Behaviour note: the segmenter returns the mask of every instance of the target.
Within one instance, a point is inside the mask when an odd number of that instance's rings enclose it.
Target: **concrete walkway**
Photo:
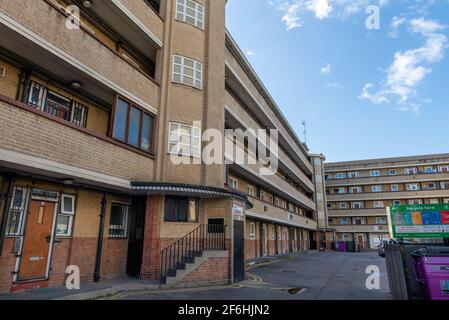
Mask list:
[[[152,290],[158,289],[159,285],[158,283],[146,281],[140,281],[134,278],[121,278],[119,279],[114,279],[101,281],[97,283],[93,283],[81,284],[80,290],[69,290],[64,287],[57,287],[37,289],[25,292],[6,294],[0,294],[0,300],[84,300],[104,298],[129,291]]]

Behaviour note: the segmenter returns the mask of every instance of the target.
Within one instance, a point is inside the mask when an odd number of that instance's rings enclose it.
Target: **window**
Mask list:
[[[384,208],[385,206],[383,201],[374,201],[373,206],[375,208]]]
[[[8,214],[8,218],[6,230],[6,236],[18,236],[23,234],[23,224],[24,214],[26,210],[26,205],[28,194],[28,189],[20,187],[15,187],[14,189]]]
[[[425,167],[424,172],[427,174],[431,174],[436,172],[433,167]]]
[[[406,190],[409,191],[416,191],[420,190],[420,185],[416,183],[412,184],[406,184]]]
[[[405,174],[408,175],[413,175],[418,173],[418,169],[416,168],[405,168],[404,171]]]
[[[219,233],[223,233],[225,229],[225,225],[224,218],[208,218],[208,233],[216,234]]]
[[[247,192],[250,196],[254,196],[255,195],[254,188],[253,186],[249,185],[247,187]]]
[[[128,227],[129,209],[129,205],[125,204],[116,203],[112,203],[110,216],[109,229],[109,238],[127,238]]]
[[[176,20],[182,21],[197,27],[204,30],[204,7],[198,3],[194,1],[188,0],[177,0],[176,15]]]
[[[348,234],[346,233],[342,235],[342,239],[345,241],[351,241],[352,239],[352,238],[351,234]]]
[[[423,204],[423,201],[420,199],[411,199],[413,200],[408,200],[408,204],[411,205],[419,205]]]
[[[194,223],[198,222],[199,215],[199,211],[198,200],[186,197],[166,196],[165,215],[165,222],[175,222]]]
[[[331,180],[333,178],[332,175],[326,174],[325,176],[325,180]]]
[[[179,83],[198,88],[198,89],[202,89],[202,76],[203,68],[201,63],[195,60],[187,58],[177,55],[175,55],[173,59],[173,71],[172,82]]]
[[[438,172],[441,173],[448,173],[449,171],[449,166],[439,166],[438,168]]]
[[[358,178],[359,176],[359,172],[349,172],[348,174],[348,178],[353,179]]]
[[[255,240],[256,238],[256,232],[255,223],[253,222],[252,221],[249,225],[249,239],[251,240]]]
[[[316,194],[317,200],[318,201],[323,201],[323,193],[319,192]]]
[[[342,209],[347,209],[347,203],[343,202],[340,202],[339,204],[339,208]]]
[[[154,117],[128,102],[120,98],[117,98],[117,102],[115,107],[114,122],[113,138],[120,141],[128,144],[147,152],[152,152]]]
[[[340,220],[340,224],[343,225],[349,225],[350,223],[350,219],[348,218],[341,218]]]
[[[349,193],[353,194],[356,193],[362,193],[363,191],[362,187],[360,186],[356,186],[358,187],[350,187],[349,189]]]
[[[386,217],[376,217],[376,224],[382,225],[387,224]]]
[[[351,204],[351,208],[354,209],[363,209],[364,207],[364,203],[362,202],[354,202]]]
[[[333,203],[327,203],[327,208],[330,209],[334,209],[335,207]]]
[[[345,174],[343,173],[337,173],[336,175],[337,179],[344,179],[345,178]]]
[[[231,177],[230,180],[230,185],[232,189],[238,189],[239,183],[238,185],[238,180],[234,178]]]
[[[71,236],[72,232],[73,219],[75,212],[75,196],[71,195],[61,194],[60,212],[58,214],[56,225],[56,235],[61,236]]]
[[[390,169],[389,171],[389,175],[392,176],[398,175],[397,174],[397,170],[395,169]]]
[[[428,183],[427,183],[425,188],[428,190],[435,190],[436,188],[436,183],[430,182]]]
[[[371,188],[373,193],[383,192],[382,191],[382,186],[376,185],[378,186],[372,186],[372,188]]]
[[[373,177],[379,177],[380,175],[380,171],[378,170],[372,170],[374,171],[370,171],[370,176]]]
[[[399,200],[394,200],[393,202],[393,206],[400,206],[401,205],[401,201]]]
[[[261,191],[260,192],[260,198],[263,200],[265,200],[265,192]]]
[[[170,123],[169,128],[169,152],[176,155],[183,156],[192,156],[200,159],[201,147],[201,128],[177,123]]]
[[[73,123],[81,127],[85,127],[87,118],[87,107],[80,104],[81,103],[76,102],[49,90],[45,87],[33,81],[30,81],[30,86],[27,99],[28,104],[35,107],[39,110],[47,113],[59,118]]]
[[[443,203],[445,204],[449,204],[449,198],[445,198],[444,200],[443,198]]]
[[[439,199],[430,199],[430,204],[439,204]]]
[[[280,199],[276,198],[275,201],[275,205],[279,207],[280,205]]]
[[[399,190],[399,186],[395,184],[396,185],[391,185],[391,191],[394,192],[398,192]]]
[[[442,182],[440,183],[441,189],[445,190],[448,189],[449,189],[449,182]]]
[[[315,181],[318,183],[322,183],[322,175],[317,175],[319,174],[315,175]]]
[[[336,190],[338,190],[338,194],[345,194],[346,193],[346,189],[343,187],[341,187]]]
[[[358,218],[360,217],[355,217],[357,218],[353,218],[353,224],[356,225],[365,225],[366,223],[366,218],[362,217]]]
[[[328,222],[331,226],[333,223],[333,218],[328,218]]]

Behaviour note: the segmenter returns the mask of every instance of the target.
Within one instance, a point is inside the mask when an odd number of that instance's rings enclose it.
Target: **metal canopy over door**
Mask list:
[[[234,220],[233,223],[233,265],[233,270],[234,282],[239,282],[245,280],[245,269],[244,246],[244,221]]]
[[[44,279],[47,275],[47,270],[51,244],[54,215],[55,216],[56,203],[52,202],[36,200],[32,200],[30,204],[26,222],[22,251],[18,275],[18,281],[37,279]]]

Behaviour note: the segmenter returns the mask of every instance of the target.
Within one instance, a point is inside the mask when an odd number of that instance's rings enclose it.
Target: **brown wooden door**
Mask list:
[[[362,235],[358,235],[357,239],[359,250],[363,250],[364,248],[364,239]]]
[[[31,201],[25,227],[24,240],[20,263],[18,278],[22,280],[38,279],[45,278],[46,274],[47,264],[49,252],[53,221],[56,204],[52,202],[38,201]]]

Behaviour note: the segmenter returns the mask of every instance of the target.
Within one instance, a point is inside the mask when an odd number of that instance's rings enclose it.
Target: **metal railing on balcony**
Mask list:
[[[202,225],[195,229],[166,248],[161,251],[160,285],[167,283],[167,277],[176,277],[177,270],[184,270],[187,263],[194,263],[195,257],[201,257],[204,251],[215,251],[226,250],[226,241],[225,234],[226,226],[209,224],[210,225]]]

